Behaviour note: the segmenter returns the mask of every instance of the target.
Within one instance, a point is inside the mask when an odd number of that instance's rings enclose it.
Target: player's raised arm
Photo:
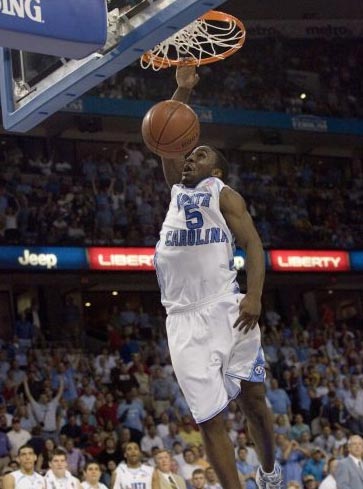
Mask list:
[[[247,332],[255,327],[259,318],[261,311],[261,297],[263,288],[265,273],[265,266],[264,253],[262,243],[249,213],[246,207],[246,203],[240,194],[228,187],[224,187],[220,195],[220,209],[228,225],[235,237],[238,245],[246,251],[247,292],[240,304],[240,314],[234,326]]]
[[[172,99],[184,103],[188,103],[192,91],[199,81],[199,76],[196,72],[196,67],[194,66],[179,65],[177,68],[176,73],[177,88],[172,97]],[[175,184],[181,182],[182,170],[184,165],[185,159],[184,155],[181,155],[177,158],[170,159],[168,158],[162,158],[163,171],[166,182],[171,187]]]

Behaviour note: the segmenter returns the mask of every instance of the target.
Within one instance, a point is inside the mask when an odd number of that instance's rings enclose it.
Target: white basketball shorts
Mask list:
[[[177,379],[196,422],[201,423],[212,418],[223,410],[228,404],[230,400],[236,398],[240,392],[240,383],[241,379],[253,382],[265,382],[264,354],[261,345],[261,337],[258,325],[246,334],[232,327],[239,314],[239,303],[244,296],[240,294],[230,294],[214,299],[196,307],[185,308],[181,311],[170,314],[167,318],[166,324],[170,353],[173,366]]]

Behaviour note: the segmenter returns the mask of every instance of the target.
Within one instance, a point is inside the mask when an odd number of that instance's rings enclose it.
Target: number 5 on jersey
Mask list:
[[[184,206],[184,210],[186,219],[186,224],[188,229],[190,230],[197,229],[203,227],[204,222],[203,219],[201,212],[193,209],[198,209],[198,206],[197,206],[193,204],[189,204]]]

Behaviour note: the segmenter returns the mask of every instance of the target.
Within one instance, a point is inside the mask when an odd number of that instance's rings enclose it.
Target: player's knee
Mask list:
[[[207,434],[215,431],[217,432],[222,429],[223,429],[224,424],[224,420],[222,416],[218,415],[214,417],[199,424],[199,427],[204,434]]]
[[[260,384],[244,382],[241,386],[242,388],[239,400],[244,410],[256,415],[256,416],[260,416],[265,414],[267,408],[265,394],[265,388],[264,384]]]

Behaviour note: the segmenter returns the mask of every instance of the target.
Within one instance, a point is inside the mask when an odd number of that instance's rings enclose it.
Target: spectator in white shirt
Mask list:
[[[195,469],[202,469],[202,467],[196,463],[196,458],[194,453],[192,449],[188,448],[186,448],[183,452],[184,459],[183,463],[180,467],[180,474],[186,481],[189,486],[191,485],[192,476]]]
[[[163,449],[164,447],[162,440],[156,433],[156,428],[154,424],[152,424],[148,427],[147,432],[147,434],[142,437],[141,442],[141,449],[144,454],[148,457],[152,457],[152,448],[154,447],[158,447],[159,449]]]
[[[331,432],[331,429],[329,425],[327,425],[322,428],[322,434],[316,437],[314,441],[314,445],[315,445],[322,449],[324,453],[331,454],[333,449],[335,445],[335,439]]]
[[[246,462],[249,464],[258,467],[259,463],[255,449],[252,447],[247,445],[248,440],[246,435],[244,432],[240,432],[237,438],[237,445],[235,449],[236,458],[237,458],[239,449],[242,448],[246,448],[247,452]]]
[[[335,439],[334,448],[335,449],[339,450],[346,445],[347,441],[348,441],[343,430],[339,429],[337,429],[334,434]]]
[[[334,458],[330,458],[328,462],[328,474],[322,481],[319,486],[319,489],[337,489],[337,484],[334,475],[338,462],[338,460]]]
[[[130,146],[124,148],[128,156],[128,163],[127,161],[128,166],[131,166],[135,168],[140,167],[143,163],[145,158],[143,154],[137,145],[128,145]]]
[[[27,443],[31,439],[31,435],[28,431],[21,428],[20,419],[13,417],[12,422],[12,428],[7,434],[10,444],[12,457],[17,457],[19,448]]]
[[[236,444],[238,434],[236,430],[233,427],[233,419],[226,419],[225,422],[225,427],[229,437],[230,438],[233,445],[235,446]]]
[[[100,355],[97,356],[94,363],[95,373],[102,378],[102,382],[107,384],[111,383],[110,375],[111,371],[116,365],[116,360],[114,356],[110,354],[107,348],[103,348]]]
[[[60,377],[59,387],[56,396],[52,399],[45,393],[40,394],[39,401],[35,400],[30,391],[28,384],[27,377],[24,378],[24,387],[25,393],[29,401],[37,423],[42,427],[42,433],[44,436],[51,437],[56,435],[57,431],[57,411],[64,388],[64,381],[63,377]]]
[[[162,438],[167,437],[165,436],[169,435],[169,417],[167,413],[165,412],[163,412],[160,417],[160,423],[156,426],[158,436],[160,436]]]
[[[96,398],[94,394],[93,395],[93,390],[91,385],[87,385],[84,390],[84,394],[80,397],[80,400],[85,407],[86,407],[89,412],[93,412],[94,405],[96,401]]]
[[[363,390],[356,385],[351,385],[349,393],[343,400],[345,406],[352,418],[349,428],[353,432],[363,433]]]
[[[223,489],[221,485],[218,480],[217,476],[213,467],[209,466],[205,471],[206,482],[205,489]]]

